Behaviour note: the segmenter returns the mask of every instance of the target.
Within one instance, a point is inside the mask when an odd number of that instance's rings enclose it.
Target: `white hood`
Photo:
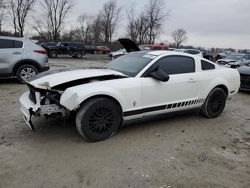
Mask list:
[[[48,88],[48,86],[51,88],[58,85],[76,80],[78,80],[88,78],[95,78],[101,76],[115,75],[124,76],[126,77],[126,75],[116,71],[108,69],[70,69],[66,70],[58,69],[60,70],[49,71],[39,74],[36,76],[30,79],[28,83],[29,84],[35,87],[35,88],[46,89]]]

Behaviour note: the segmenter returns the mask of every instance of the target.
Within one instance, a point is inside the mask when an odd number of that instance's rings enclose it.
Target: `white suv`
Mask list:
[[[41,72],[48,70],[49,68],[47,52],[40,46],[39,46],[27,38],[23,38],[9,37],[0,36],[0,77],[9,77],[16,76],[20,82],[25,82],[29,78]]]

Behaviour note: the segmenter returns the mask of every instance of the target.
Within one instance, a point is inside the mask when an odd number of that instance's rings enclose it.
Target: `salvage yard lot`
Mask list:
[[[22,93],[28,90],[26,86],[18,83],[15,79],[0,79],[0,188],[17,187],[62,188],[73,187],[98,187],[102,188],[125,187],[150,187],[154,188],[181,187],[241,187],[246,188],[250,187],[250,93],[240,93],[227,103],[224,113],[218,118],[209,120],[192,113],[168,117],[149,121],[135,122],[121,129],[113,138],[97,143],[87,143],[79,136],[73,124],[68,120],[47,120],[43,118],[36,120],[35,125],[37,129],[35,133],[29,130],[22,119],[18,99]],[[105,65],[110,60],[105,56],[90,55],[85,59],[75,59],[67,58],[49,59],[53,69],[79,67],[93,67]]]

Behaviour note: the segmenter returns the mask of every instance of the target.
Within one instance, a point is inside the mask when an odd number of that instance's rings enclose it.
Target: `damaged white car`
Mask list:
[[[238,71],[233,69],[224,68],[198,56],[169,51],[163,51],[141,52],[132,52],[116,59],[101,69],[54,70],[40,74],[33,78],[27,83],[29,90],[21,96],[20,100],[22,113],[27,124],[32,128],[34,128],[31,121],[31,117],[44,115],[53,117],[56,114],[60,114],[65,117],[74,112],[76,115],[76,127],[81,136],[89,141],[98,141],[103,140],[113,135],[125,121],[179,111],[196,109],[201,111],[203,115],[209,118],[214,118],[220,115],[223,111],[227,100],[239,91],[240,83],[240,77]]]

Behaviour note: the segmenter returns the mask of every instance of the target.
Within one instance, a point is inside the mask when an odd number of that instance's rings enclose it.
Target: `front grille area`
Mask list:
[[[250,90],[250,75],[241,74],[240,77],[241,75],[241,89],[245,89]]]
[[[35,105],[37,103],[36,98],[35,89],[34,91],[31,87],[30,90],[29,98]]]

